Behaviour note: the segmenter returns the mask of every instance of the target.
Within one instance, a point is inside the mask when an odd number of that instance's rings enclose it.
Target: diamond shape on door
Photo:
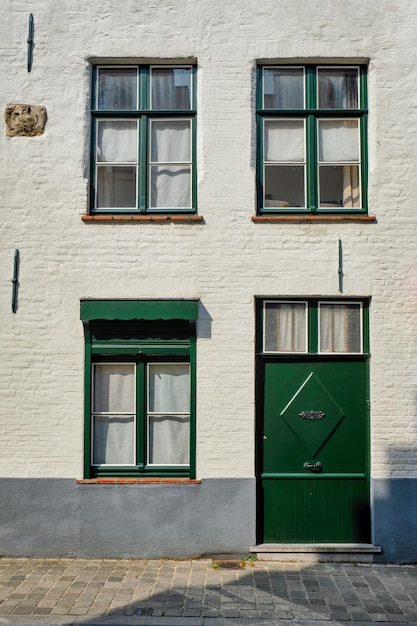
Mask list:
[[[345,413],[315,374],[312,371],[300,386],[280,413],[283,420],[312,457],[314,459],[344,419]]]

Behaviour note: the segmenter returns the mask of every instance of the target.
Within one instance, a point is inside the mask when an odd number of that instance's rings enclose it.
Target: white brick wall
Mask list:
[[[362,0],[322,2],[311,0],[170,0],[146,2],[127,1],[116,8],[114,1],[3,0],[0,27],[0,105],[17,102],[46,105],[49,120],[43,137],[6,139],[4,129],[0,133],[1,182],[0,187],[0,295],[1,333],[0,476],[82,476],[83,414],[83,331],[79,316],[79,297],[199,297],[212,321],[201,322],[198,355],[197,467],[199,477],[246,477],[254,475],[254,295],[338,295],[338,238],[344,242],[344,295],[372,296],[371,320],[372,476],[417,476],[416,450],[417,376],[417,269],[416,223],[417,108],[415,104],[417,8],[414,1]],[[255,212],[255,70],[257,59],[370,60],[369,83],[369,195],[370,213],[377,216],[376,224],[254,224],[251,219]],[[196,58],[198,66],[198,199],[205,224],[85,224],[80,220],[87,208],[90,60],[114,58],[141,60]],[[15,315],[10,311],[14,248],[21,252],[19,308]],[[35,45],[32,73],[26,73],[27,28],[30,11],[35,18]]]

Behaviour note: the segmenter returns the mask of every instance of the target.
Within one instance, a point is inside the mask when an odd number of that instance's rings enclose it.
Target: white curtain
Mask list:
[[[320,352],[336,353],[361,352],[360,339],[361,334],[360,304],[321,304],[319,308],[320,324]]]
[[[303,162],[305,157],[304,154],[304,122],[301,120],[267,120],[265,123],[265,161],[292,162]]]
[[[330,163],[352,161],[359,162],[359,143],[358,120],[319,120],[319,161]]]
[[[117,364],[109,363],[107,364],[94,364],[94,393],[93,412],[120,413],[133,413],[135,409],[134,392],[135,387],[134,364]]]
[[[134,464],[134,447],[135,435],[134,431],[135,391],[135,376],[133,364],[94,364],[93,373],[93,464],[97,465],[106,464]]]
[[[189,416],[182,417],[169,415],[170,416],[150,416],[149,421],[149,463],[157,465],[189,465],[189,426],[190,420]]]
[[[134,443],[135,439],[134,426],[134,417],[108,416],[93,416],[93,465],[132,465],[135,463],[134,454]]]
[[[265,312],[266,316],[265,323],[265,351],[276,352],[306,352],[307,348],[306,343],[306,305],[303,303],[267,303]]]
[[[157,208],[187,208],[191,206],[191,120],[153,120],[151,124],[151,206]]]
[[[189,463],[190,380],[189,373],[189,364],[183,363],[176,364],[154,364],[148,366],[149,390],[149,398],[148,402],[149,408],[148,424],[149,430],[149,463],[167,465],[183,465]]]
[[[343,186],[338,193],[338,197],[342,198],[342,206],[347,208],[360,207],[359,159],[359,135],[358,120],[319,120],[319,161],[322,163],[340,163],[342,168],[342,179],[338,184]],[[323,189],[320,194],[322,198],[325,197],[328,190]],[[359,165],[342,165],[343,162],[357,163]]]
[[[137,159],[138,148],[137,121],[107,121],[98,120],[97,162],[118,163],[135,163]]]
[[[149,364],[149,411],[157,413],[188,413],[190,405],[190,389],[189,364],[185,363],[174,364],[169,363],[165,364]]]
[[[359,166],[343,166],[343,207],[360,207],[360,198],[359,175]]]

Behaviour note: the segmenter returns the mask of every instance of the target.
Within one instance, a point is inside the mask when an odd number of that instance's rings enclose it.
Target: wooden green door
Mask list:
[[[258,359],[258,375],[263,389],[260,400],[259,448],[260,452],[259,501],[261,524],[260,541],[274,543],[368,543],[370,539],[369,485],[368,476],[368,430],[369,426],[368,363],[366,357],[340,356],[325,357],[293,356]]]

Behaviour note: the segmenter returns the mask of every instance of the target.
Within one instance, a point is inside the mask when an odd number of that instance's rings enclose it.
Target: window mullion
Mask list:
[[[312,213],[316,212],[318,205],[318,190],[317,144],[317,129],[316,118],[314,114],[310,112],[307,116],[306,121],[306,144],[307,178],[307,207]],[[306,66],[305,71],[305,106],[308,111],[317,110],[317,87],[316,68],[313,66]]]
[[[367,135],[367,114],[365,114],[359,119],[360,135],[360,161],[361,159],[360,167],[361,189],[361,196],[362,200],[361,204],[362,208],[367,207],[368,203],[367,191],[368,169],[367,156],[368,152]]]
[[[306,119],[306,156],[307,178],[307,207],[313,213],[317,211],[318,203],[318,167],[317,163],[318,159],[317,147],[317,121],[314,114],[309,114]]]
[[[140,212],[145,212],[148,204],[148,157],[148,117],[146,114],[142,114],[138,121],[139,132],[138,143],[138,208]]]
[[[148,150],[147,146],[148,140],[148,117],[146,114],[150,107],[150,70],[149,66],[145,65],[139,67],[138,94],[138,109],[140,113],[138,124],[138,133],[139,131],[138,143],[138,208],[140,212],[145,212],[148,204],[147,198],[148,164]]]
[[[146,453],[146,412],[147,408],[146,403],[146,399],[147,395],[146,390],[146,367],[144,362],[137,362],[136,365],[136,464],[142,471],[145,465]]]
[[[318,314],[318,302],[314,300],[309,302],[308,309],[308,327],[309,331],[308,348],[309,353],[317,354],[319,350],[318,349],[318,342],[319,332],[318,325],[319,321]]]

